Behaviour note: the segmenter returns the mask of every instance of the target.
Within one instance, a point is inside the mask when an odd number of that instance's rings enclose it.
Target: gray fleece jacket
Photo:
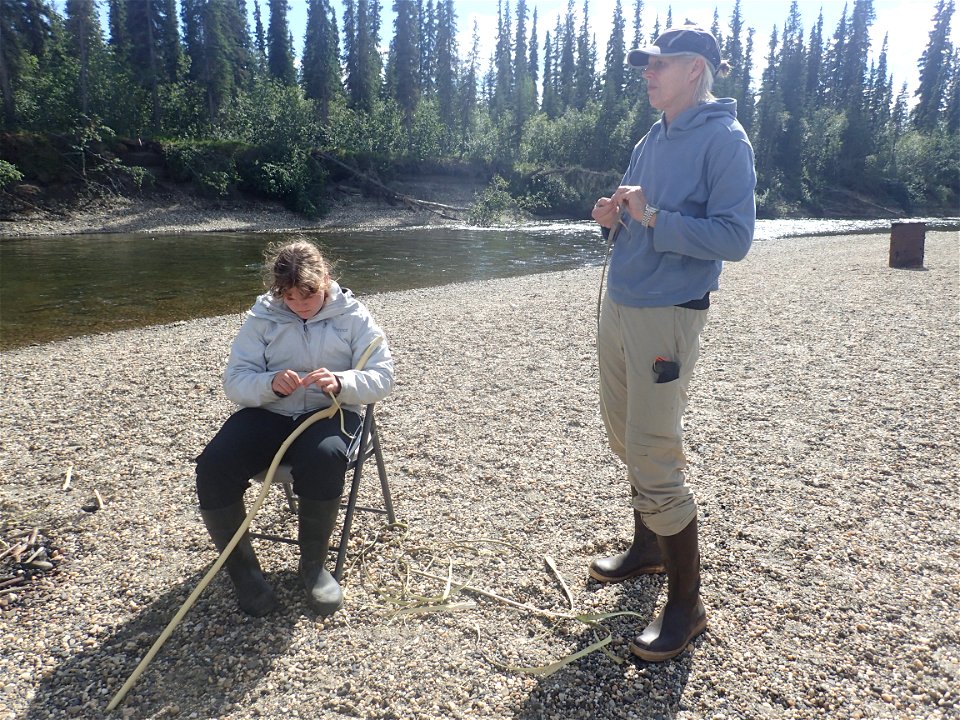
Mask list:
[[[371,355],[362,371],[353,369],[373,338],[384,335],[364,305],[336,283],[331,282],[327,298],[318,314],[304,321],[286,306],[281,298],[274,298],[268,293],[260,296],[249,311],[233,344],[223,380],[223,387],[228,398],[243,407],[260,407],[283,415],[296,416],[331,406],[331,398],[315,387],[299,388],[287,397],[277,397],[271,386],[273,375],[290,368],[301,376],[324,367],[337,375],[342,387],[337,399],[343,407],[358,412],[361,406],[384,399],[392,390],[394,382],[393,361],[385,339]]]

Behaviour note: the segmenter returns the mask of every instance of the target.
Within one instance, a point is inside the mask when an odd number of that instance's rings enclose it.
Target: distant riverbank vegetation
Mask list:
[[[43,204],[52,192],[131,192],[160,183],[188,183],[195,192],[212,197],[256,196],[277,199],[306,215],[322,215],[334,185],[348,182],[371,190],[401,173],[465,175],[489,183],[478,218],[508,205],[541,216],[585,217],[594,199],[616,185],[635,143],[657,118],[647,101],[641,76],[623,65],[627,48],[651,42],[674,18],[647,28],[641,22],[643,0],[618,0],[612,21],[595,26],[587,0],[546,22],[528,0],[501,1],[495,51],[482,58],[476,25],[470,47],[460,47],[454,0],[394,0],[392,36],[384,47],[381,0],[346,0],[340,19],[328,0],[309,0],[302,56],[295,58],[285,0],[205,0],[106,0],[105,28],[95,0],[65,0],[62,14],[47,0],[0,0],[0,96],[0,192],[6,210]],[[759,211],[762,216],[955,213],[960,193],[960,54],[949,40],[955,0],[938,0],[931,12],[929,42],[918,62],[919,84],[912,98],[904,81],[888,74],[887,45],[870,47],[873,0],[854,0],[832,32],[821,17],[805,28],[794,1],[779,28],[764,38],[744,23],[738,0],[723,15],[714,10],[713,29],[735,71],[716,83],[715,94],[734,98],[756,151]],[[604,57],[597,57],[597,31],[609,32]],[[757,53],[765,53],[765,68],[758,78],[751,73]]]

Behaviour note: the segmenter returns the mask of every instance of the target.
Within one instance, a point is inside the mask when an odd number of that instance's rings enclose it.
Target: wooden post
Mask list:
[[[889,258],[889,267],[894,268],[922,268],[924,257],[925,223],[921,221],[892,222]]]

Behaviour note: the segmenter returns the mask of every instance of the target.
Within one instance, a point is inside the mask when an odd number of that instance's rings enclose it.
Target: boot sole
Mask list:
[[[692,641],[706,630],[706,617],[704,616],[694,627],[680,646],[676,649],[664,651],[652,651],[646,648],[639,646],[632,642],[629,645],[629,649],[632,654],[641,659],[648,662],[662,662],[678,656],[683,653]]]
[[[308,598],[307,601],[309,607],[320,617],[328,617],[334,614],[343,607],[343,600],[336,604],[323,604],[317,603]]]
[[[264,606],[252,607],[246,607],[238,604],[241,610],[246,614],[253,617],[263,617],[269,614],[275,610],[278,604],[275,598],[270,603]]]
[[[639,567],[626,574],[614,576],[604,574],[591,565],[588,569],[588,574],[596,581],[602,583],[618,583],[641,575],[650,574],[661,574],[665,573],[665,566],[661,564],[652,564]]]

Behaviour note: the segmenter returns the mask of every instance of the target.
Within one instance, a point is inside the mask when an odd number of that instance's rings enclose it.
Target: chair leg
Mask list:
[[[297,499],[293,491],[292,484],[288,482],[282,482],[286,496],[289,509],[291,513],[296,514],[298,513]]]
[[[379,436],[374,419],[371,425],[371,439],[373,446],[384,503],[389,524],[396,524],[396,518],[393,506],[391,494],[388,482],[385,464],[380,443]]]
[[[346,557],[348,543],[355,511],[363,462],[363,454],[358,457],[355,466],[342,526],[341,535],[337,551],[337,560],[333,576],[338,582],[341,580]]]

